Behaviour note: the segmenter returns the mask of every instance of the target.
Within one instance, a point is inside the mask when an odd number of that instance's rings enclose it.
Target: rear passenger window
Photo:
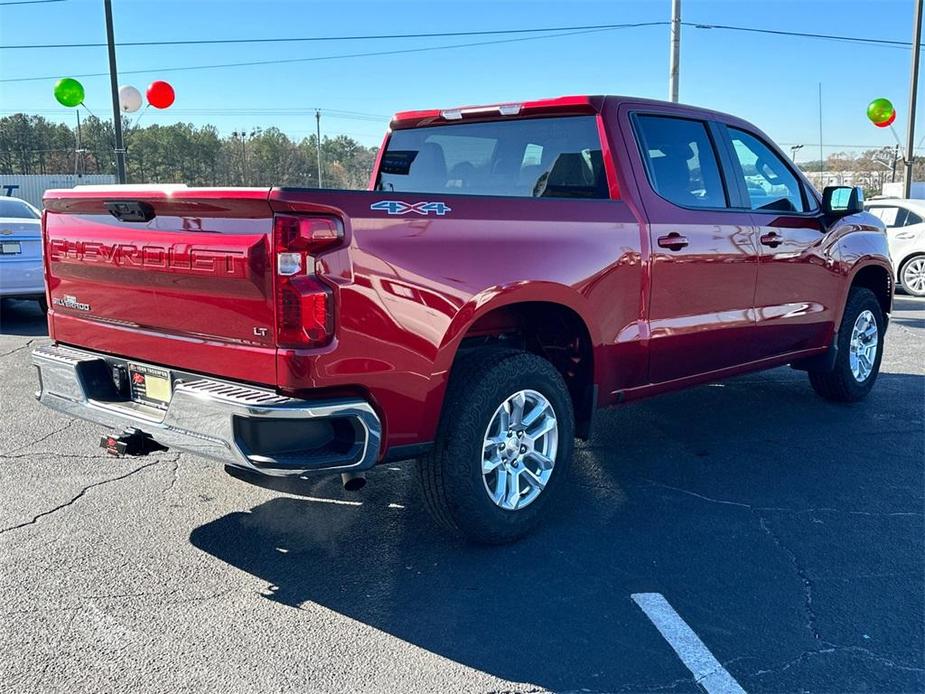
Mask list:
[[[741,166],[748,192],[751,209],[758,210],[789,212],[806,212],[800,185],[797,178],[779,156],[765,144],[750,134],[734,128],[728,130],[738,160]]]
[[[660,196],[682,207],[724,208],[728,205],[714,149],[704,123],[700,121],[662,116],[640,115],[636,120],[638,141],[653,187]]]
[[[383,191],[433,193],[457,193],[525,197],[605,198],[609,196],[597,123],[594,116],[570,116],[530,119],[516,119],[475,123],[462,123],[396,130],[391,134],[381,164],[377,189]]]
[[[868,209],[871,213],[881,219],[886,227],[891,228],[901,227],[905,225],[908,212],[905,208],[901,208],[893,206],[876,206]]]

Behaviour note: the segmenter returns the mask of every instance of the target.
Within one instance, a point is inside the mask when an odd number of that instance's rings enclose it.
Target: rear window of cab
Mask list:
[[[446,193],[521,197],[568,198],[608,198],[608,191],[597,124],[595,116],[570,116],[564,117],[506,120],[475,123],[464,123],[396,130],[391,135],[381,161],[376,190],[391,192]]]

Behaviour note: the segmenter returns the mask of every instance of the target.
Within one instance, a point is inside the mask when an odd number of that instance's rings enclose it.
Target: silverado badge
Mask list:
[[[66,296],[53,298],[52,303],[57,306],[85,312],[90,312],[92,307],[87,303],[79,302],[75,296],[69,295],[64,295]]]

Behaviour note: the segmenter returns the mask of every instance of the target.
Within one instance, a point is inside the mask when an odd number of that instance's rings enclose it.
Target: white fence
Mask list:
[[[115,177],[111,175],[85,175],[62,174],[58,175],[0,175],[0,196],[10,196],[20,198],[41,209],[43,195],[46,190],[61,188],[71,188],[77,185],[102,184],[115,184]]]

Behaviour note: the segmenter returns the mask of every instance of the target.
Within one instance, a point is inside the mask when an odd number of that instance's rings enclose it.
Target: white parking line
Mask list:
[[[744,690],[716,659],[696,634],[678,614],[661,593],[641,593],[630,596],[650,619],[695,678],[695,682],[699,684],[710,694],[744,694]]]
[[[307,496],[300,496],[300,498],[310,501],[349,506],[362,506],[363,502],[351,501]]]

